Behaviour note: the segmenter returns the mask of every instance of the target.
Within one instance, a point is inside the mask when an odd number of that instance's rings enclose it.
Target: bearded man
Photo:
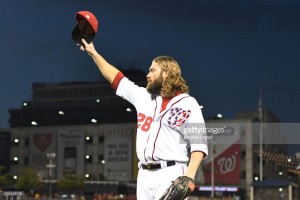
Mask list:
[[[87,52],[92,58],[102,74],[111,84],[117,95],[130,102],[135,108],[137,112],[137,130],[136,151],[139,161],[138,166],[139,168],[137,182],[137,199],[142,200],[155,200],[162,199],[165,192],[173,181],[182,176],[187,177],[194,181],[197,170],[203,158],[208,154],[207,142],[204,136],[199,140],[194,140],[194,137],[189,138],[184,130],[188,127],[199,125],[203,127],[204,121],[201,109],[196,99],[189,95],[189,88],[181,74],[181,70],[178,63],[172,58],[168,56],[159,56],[152,61],[147,77],[147,88],[140,87],[124,76],[122,72],[107,62],[95,49],[93,42],[88,43],[83,39],[80,49]]]

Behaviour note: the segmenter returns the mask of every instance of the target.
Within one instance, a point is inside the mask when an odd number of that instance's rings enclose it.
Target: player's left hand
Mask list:
[[[195,181],[191,178],[187,176],[179,176],[174,182],[173,180],[171,184],[169,187],[165,192],[160,199],[161,200],[183,200],[187,197],[188,197],[191,192],[194,191],[195,187]]]
[[[88,43],[84,40],[86,39],[82,39],[82,41],[83,45],[78,44],[76,45],[80,46],[80,50],[85,51],[91,56],[95,55],[96,52],[93,42]]]

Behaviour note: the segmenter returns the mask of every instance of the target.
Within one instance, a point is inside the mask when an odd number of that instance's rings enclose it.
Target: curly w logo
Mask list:
[[[176,108],[171,108],[169,112],[170,115],[167,121],[168,121],[168,124],[172,126],[182,126],[180,125],[184,124],[191,114],[191,111],[189,110],[183,110],[182,108],[174,107]]]

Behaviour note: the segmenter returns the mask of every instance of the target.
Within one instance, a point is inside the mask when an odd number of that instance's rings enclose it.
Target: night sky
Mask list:
[[[157,1],[117,0],[106,1],[96,0],[77,1],[63,0],[56,1],[50,0],[28,0],[24,1],[10,0],[1,0],[2,14],[0,37],[1,42],[0,51],[0,89],[1,93],[0,108],[0,128],[8,128],[8,108],[21,108],[22,101],[31,99],[31,85],[35,82],[99,81],[104,79],[92,60],[85,52],[81,52],[71,38],[71,31],[76,24],[75,15],[77,11],[88,10],[94,13],[99,21],[99,31],[94,42],[97,49],[108,61],[122,69],[138,68],[147,72],[153,58],[159,55],[168,55],[175,58],[181,66],[183,75],[190,87],[191,93],[204,107],[203,112],[205,118],[221,113],[226,118],[234,118],[237,111],[257,110],[259,94],[259,86],[263,86],[263,107],[269,109],[280,118],[281,122],[300,122],[298,103],[300,102],[300,83],[299,79],[300,57],[300,3],[296,0],[225,0],[161,0]]]

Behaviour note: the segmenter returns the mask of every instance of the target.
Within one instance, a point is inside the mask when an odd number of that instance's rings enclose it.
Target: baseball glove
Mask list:
[[[169,187],[165,192],[160,199],[161,200],[184,200],[195,188],[195,181],[192,179],[186,176],[179,176],[174,182],[173,180],[171,184]]]

